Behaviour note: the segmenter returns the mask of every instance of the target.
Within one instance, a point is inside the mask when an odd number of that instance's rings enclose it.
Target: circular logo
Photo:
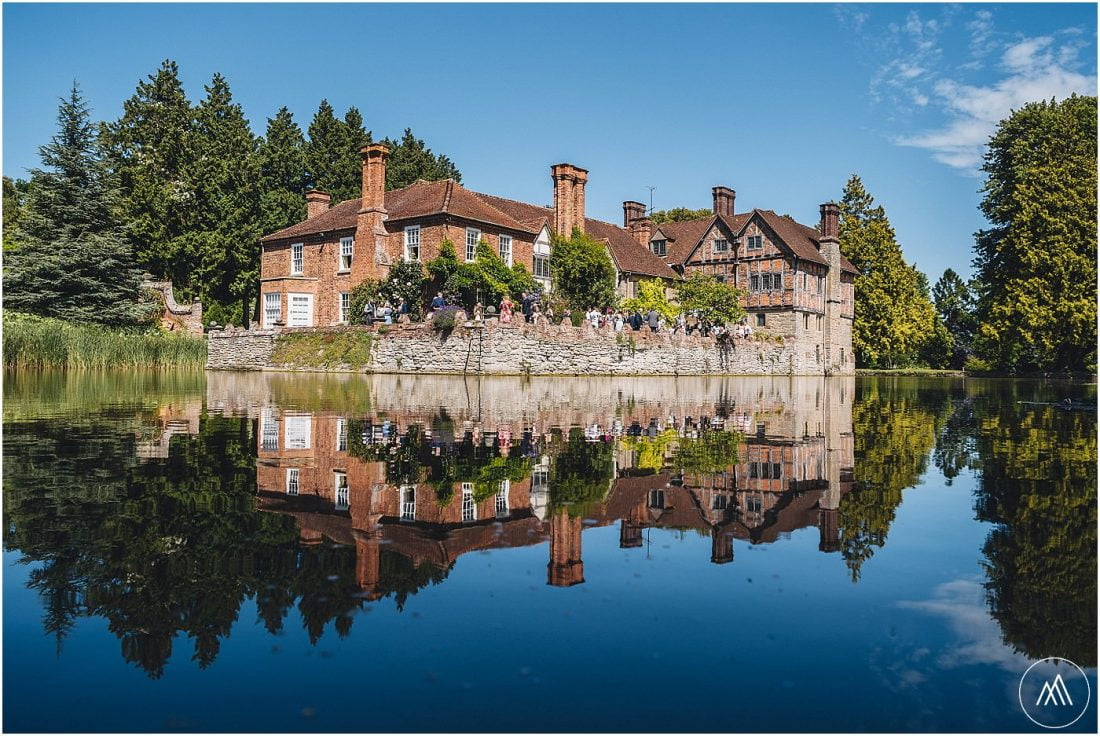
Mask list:
[[[1058,729],[1070,726],[1086,713],[1091,697],[1091,686],[1083,670],[1068,659],[1050,657],[1032,663],[1020,679],[1019,690],[1019,700],[1024,713],[1035,724],[1047,729]]]

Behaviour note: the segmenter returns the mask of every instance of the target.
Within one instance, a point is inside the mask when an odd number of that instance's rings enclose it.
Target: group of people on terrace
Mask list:
[[[634,310],[588,307],[577,325],[576,312],[572,315],[567,312],[557,319],[550,304],[543,307],[539,294],[523,292],[518,307],[508,294],[504,295],[496,309],[492,306],[487,307],[479,299],[472,310],[472,318],[476,323],[497,316],[501,324],[510,324],[522,317],[524,322],[530,324],[559,324],[570,318],[575,326],[587,324],[596,330],[620,333],[627,329],[655,333],[694,335],[713,337],[751,338],[754,329],[743,319],[733,327],[714,323],[696,314],[681,312],[670,320],[656,309]],[[449,306],[442,292],[438,292],[430,304],[430,315]]]

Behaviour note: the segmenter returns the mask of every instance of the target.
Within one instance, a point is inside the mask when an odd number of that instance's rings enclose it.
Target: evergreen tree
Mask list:
[[[133,248],[117,218],[119,196],[116,180],[102,156],[95,129],[89,119],[89,110],[75,82],[68,98],[61,101],[58,113],[58,133],[39,150],[44,169],[32,170],[33,185],[27,199],[17,235],[20,246],[8,254],[5,265],[4,306],[10,309],[77,321],[122,324],[134,322],[143,310],[137,305],[142,275],[134,260]]]
[[[387,162],[386,189],[390,190],[402,188],[419,180],[434,181],[449,179],[461,182],[461,174],[452,161],[445,155],[437,155],[425,146],[424,141],[416,138],[410,129],[406,128],[400,142],[387,139],[385,142],[392,150]]]
[[[193,185],[199,206],[196,227],[181,238],[187,245],[185,250],[195,258],[194,278],[201,297],[216,311],[235,303],[242,305],[241,322],[247,324],[250,303],[255,293],[259,275],[260,199],[260,161],[257,142],[239,104],[235,103],[226,80],[217,73],[206,87],[206,96],[196,108],[196,121],[190,147],[197,154],[185,173]],[[216,321],[234,321],[231,311],[210,316]]]
[[[922,346],[935,335],[935,312],[930,300],[922,293],[920,272],[906,262],[883,207],[877,206],[857,175],[853,175],[846,185],[840,207],[840,244],[842,252],[860,271],[855,280],[855,318],[853,328],[853,345],[859,366],[892,367],[911,364],[920,358]]]
[[[978,306],[977,352],[998,368],[1010,370],[1096,370],[1097,278],[1097,98],[1073,96],[1059,103],[1054,100],[1028,104],[1001,122],[989,145],[982,170],[987,174],[981,210],[992,227],[976,234],[975,260]]]
[[[306,211],[303,195],[308,187],[308,174],[305,163],[303,133],[286,107],[281,107],[274,118],[268,118],[266,135],[259,145],[261,188],[261,233],[269,234],[305,219]]]
[[[328,193],[334,203],[360,197],[362,164],[359,149],[371,141],[371,134],[364,129],[361,115],[354,107],[349,108],[343,121],[337,118],[333,108],[327,100],[322,100],[308,130],[309,140],[305,146],[306,165],[310,178],[310,186]]]
[[[948,267],[932,289],[932,297],[939,318],[950,335],[953,343],[953,353],[950,361],[951,367],[961,368],[971,353],[975,328],[973,295],[968,285],[952,269]]]
[[[180,238],[194,227],[197,202],[190,182],[183,176],[194,157],[189,147],[195,115],[180,82],[176,63],[166,59],[157,72],[138,84],[135,94],[125,102],[123,115],[117,122],[107,125],[104,136],[112,166],[118,174],[124,215],[139,263],[157,277],[169,278],[185,296],[189,293],[194,262],[181,248]]]

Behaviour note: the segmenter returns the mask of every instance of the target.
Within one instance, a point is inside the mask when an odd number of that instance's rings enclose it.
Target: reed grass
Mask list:
[[[201,367],[206,361],[206,340],[190,336],[174,335],[151,328],[116,329],[4,311],[3,318],[3,359],[5,369],[40,369],[49,368],[82,369],[160,368],[165,367]]]

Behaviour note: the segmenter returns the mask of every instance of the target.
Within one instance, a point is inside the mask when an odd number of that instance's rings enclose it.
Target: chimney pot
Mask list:
[[[311,189],[305,193],[305,198],[307,205],[307,219],[310,219],[326,211],[330,208],[330,194],[316,189]]]
[[[722,186],[716,186],[712,188],[713,208],[714,214],[730,217],[734,216],[735,198],[736,194],[734,190],[728,187]]]
[[[632,222],[645,217],[645,205],[639,202],[633,201],[623,201],[624,223],[624,228],[630,228]]]
[[[820,205],[819,209],[821,218],[819,226],[820,236],[820,240],[826,240],[839,241],[839,206],[834,202],[828,202]]]
[[[588,171],[567,163],[561,163],[551,167],[551,177],[554,184],[554,228],[558,235],[566,238],[570,237],[573,229],[585,230],[585,188]]]

